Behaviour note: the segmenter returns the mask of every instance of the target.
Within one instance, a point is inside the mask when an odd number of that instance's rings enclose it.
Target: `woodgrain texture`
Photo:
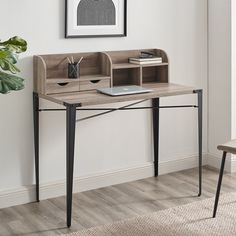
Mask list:
[[[80,90],[80,82],[78,81],[72,81],[74,82],[65,83],[67,82],[53,83],[48,83],[46,87],[46,93],[49,94],[57,94],[62,92],[66,93],[67,92],[76,92]]]
[[[197,197],[198,169],[193,169],[170,174],[161,176],[157,178],[150,178],[137,181],[85,192],[74,195],[73,208],[74,209],[72,229],[67,229],[65,223],[65,212],[66,206],[65,201],[65,197],[61,197],[40,202],[17,206],[0,210],[0,235],[7,236],[54,236],[115,222],[121,220],[129,219],[138,216],[156,212],[165,209],[190,203],[199,201],[207,198],[214,197],[218,178],[218,172],[204,167],[203,172],[203,195],[199,198]],[[236,190],[236,174],[225,174],[222,189],[222,194]]]
[[[47,75],[46,66],[45,62],[41,56],[34,56],[33,60],[34,68],[34,92],[38,92],[44,94],[46,94],[46,81]]]
[[[94,80],[80,81],[80,91],[88,91],[92,89],[93,90],[100,89],[98,88],[110,87],[110,79],[106,79],[108,80]]]
[[[232,140],[224,144],[220,145],[217,147],[219,151],[220,150],[228,153],[236,154],[236,139]]]
[[[129,220],[124,220],[102,226],[95,227],[77,232],[64,235],[65,236],[231,236],[236,235],[236,226],[235,222],[236,218],[236,201],[235,203],[236,196],[236,192],[224,194],[221,198],[220,205],[220,213],[216,218],[212,218],[212,206],[214,203],[214,197],[200,201],[160,211],[142,216],[136,217]]]
[[[86,80],[92,80],[90,81],[98,80],[99,76],[101,80],[103,76],[107,79],[111,80],[111,63],[109,58],[106,54],[98,52],[94,52],[90,53],[79,53],[61,54],[43,55],[34,57],[34,91],[45,95],[57,93],[78,92],[80,91],[80,82]],[[68,79],[68,60],[78,62],[83,56],[83,59],[79,65],[79,72],[80,76],[77,80],[72,79]],[[93,90],[98,88],[91,83],[91,87],[87,86],[86,89],[89,90]],[[111,81],[108,82],[110,83],[106,83],[106,87],[111,87]],[[60,85],[63,83],[67,83],[62,86]],[[83,86],[82,87],[82,91],[84,91]],[[77,81],[77,83],[74,82]]]
[[[153,90],[152,92],[148,93],[113,97],[101,94],[95,91],[67,93],[50,95],[39,95],[43,98],[54,102],[60,104],[68,103],[69,104],[79,104],[80,106],[84,106],[104,104],[114,103],[121,102],[139,100],[152,99],[150,98],[160,97],[180,95],[188,94],[192,94],[195,88],[190,87],[173,84],[165,83],[147,83],[143,85],[145,88],[149,88]]]
[[[108,52],[73,53],[65,54],[58,54],[35,56],[34,59],[34,91],[42,95],[61,94],[73,92],[79,92],[84,91],[84,82],[85,78],[91,81],[98,80],[97,77],[109,79],[108,83],[102,82],[96,86],[92,83],[87,82],[86,91],[95,90],[102,87],[109,87],[127,85],[142,85],[149,82],[156,83],[169,83],[168,74],[168,59],[166,54],[163,50],[157,49],[141,49],[139,50],[118,51]],[[137,65],[129,63],[129,57],[139,57],[142,51],[150,52],[155,56],[162,57],[163,63],[147,65]],[[83,59],[79,66],[79,71],[80,77],[76,80],[76,84],[74,79],[68,79],[68,60],[78,62],[83,56]]]

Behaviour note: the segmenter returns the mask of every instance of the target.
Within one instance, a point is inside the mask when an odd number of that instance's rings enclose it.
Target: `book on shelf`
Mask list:
[[[141,58],[135,58],[131,57],[130,59],[129,57],[129,61],[145,62],[154,61],[161,61],[162,63],[162,57],[155,57]]]
[[[162,60],[152,61],[140,61],[142,62],[137,61],[129,60],[129,63],[133,64],[142,65],[146,65],[157,64],[161,64],[162,62]]]

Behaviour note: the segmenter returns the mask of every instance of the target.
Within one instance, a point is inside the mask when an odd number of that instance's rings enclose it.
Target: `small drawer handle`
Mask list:
[[[90,82],[95,84],[100,82],[100,80],[90,80]]]
[[[69,83],[58,83],[59,86],[65,86]]]

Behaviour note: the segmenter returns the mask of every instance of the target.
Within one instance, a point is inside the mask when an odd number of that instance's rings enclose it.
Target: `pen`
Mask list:
[[[83,59],[83,57],[81,57],[79,61],[78,61],[76,65],[80,64]]]
[[[68,56],[67,58],[68,61],[71,65],[71,62]]]

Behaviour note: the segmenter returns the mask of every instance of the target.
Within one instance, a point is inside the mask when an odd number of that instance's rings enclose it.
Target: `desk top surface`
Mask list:
[[[143,100],[161,97],[180,95],[188,94],[192,94],[196,88],[176,84],[166,83],[152,83],[143,85],[143,87],[152,89],[153,91],[148,93],[129,95],[121,96],[117,96],[113,97],[96,92],[98,91],[76,92],[60,94],[46,95],[39,94],[40,97],[53,102],[63,105],[68,104],[72,104],[83,107],[84,106],[115,103],[120,102],[139,100]]]

